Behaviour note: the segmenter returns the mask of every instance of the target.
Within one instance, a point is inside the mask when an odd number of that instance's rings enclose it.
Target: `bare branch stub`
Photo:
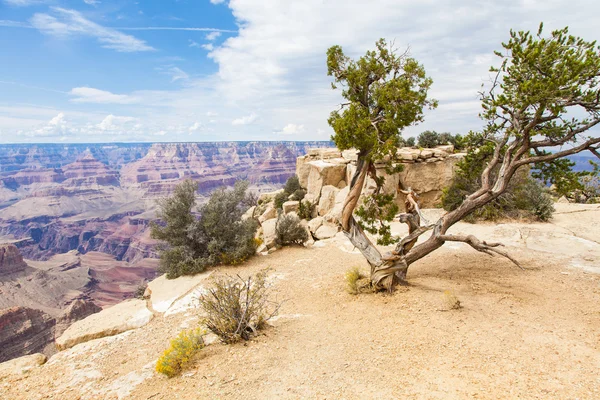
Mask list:
[[[444,241],[450,241],[467,243],[476,250],[493,256],[495,253],[507,258],[517,266],[521,269],[524,270],[523,266],[513,257],[508,253],[496,248],[504,245],[500,243],[489,243],[480,240],[473,235],[440,235],[440,239]]]

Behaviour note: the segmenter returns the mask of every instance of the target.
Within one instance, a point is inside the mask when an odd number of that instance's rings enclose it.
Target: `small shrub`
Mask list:
[[[294,175],[288,179],[284,187],[284,192],[290,195],[294,193],[299,190],[302,190],[302,187],[300,186],[299,179],[297,175]]]
[[[287,200],[288,202],[289,194],[283,192],[278,194],[277,194],[274,199],[274,205],[277,210],[278,210],[282,209],[283,203],[285,203]]]
[[[438,145],[439,143],[439,135],[434,131],[423,131],[418,137],[418,146],[424,148],[432,148]]]
[[[416,143],[416,139],[414,137],[410,137],[405,141],[405,145],[408,147],[415,147]]]
[[[156,367],[156,371],[165,375],[170,378],[176,376],[190,364],[197,352],[204,347],[204,342],[203,337],[206,333],[202,328],[193,329],[182,331],[177,337],[172,340],[170,346],[157,361]]]
[[[293,244],[302,244],[308,240],[308,234],[305,228],[301,224],[300,218],[294,214],[289,214],[285,215],[280,215],[277,220],[276,225],[276,245],[283,246]]]
[[[225,343],[232,343],[242,340],[248,340],[259,330],[263,328],[268,320],[277,314],[280,304],[269,299],[269,291],[266,280],[268,271],[264,270],[244,281],[239,275],[234,278],[230,277],[215,279],[213,287],[199,297],[199,306],[205,314],[202,323]]]
[[[137,287],[134,293],[134,297],[138,299],[144,299],[144,295],[148,286],[147,282],[143,280],[142,280],[138,286]]]
[[[299,205],[298,214],[299,218],[302,219],[310,220],[312,217],[313,209],[313,205],[310,201],[306,200],[307,201],[300,201]]]
[[[443,308],[439,310],[441,311],[445,311],[454,310],[462,308],[461,302],[460,301],[456,296],[453,291],[447,290],[445,290],[442,295]]]
[[[360,293],[360,288],[359,281],[366,278],[366,276],[362,274],[358,267],[353,267],[347,271],[345,275],[345,279],[347,286],[347,291],[351,294],[357,295],[356,294]]]
[[[297,189],[292,195],[292,199],[296,201],[302,201],[304,198],[306,194],[306,191],[303,189]]]

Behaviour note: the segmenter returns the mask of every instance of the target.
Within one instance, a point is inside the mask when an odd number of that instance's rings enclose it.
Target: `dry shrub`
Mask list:
[[[359,267],[353,267],[347,271],[345,275],[345,279],[347,286],[347,290],[350,294],[354,294],[354,295],[358,294],[363,290],[361,290],[364,285],[362,281],[367,277],[361,273]]]
[[[204,347],[204,343],[203,336],[207,333],[202,328],[183,330],[177,337],[172,340],[170,346],[157,361],[156,367],[156,371],[165,375],[170,378],[179,374],[193,359],[197,352]]]
[[[302,226],[300,218],[295,214],[288,214],[286,215],[280,215],[277,220],[276,225],[276,241],[277,245],[282,246],[293,244],[297,244],[301,245],[309,239],[307,230]]]
[[[259,330],[263,328],[268,320],[277,314],[281,303],[269,300],[270,292],[266,279],[268,270],[264,270],[245,280],[238,275],[234,277],[216,278],[212,288],[199,297],[199,305],[205,315],[201,322],[225,343],[234,343],[241,340],[248,340]]]
[[[443,308],[439,311],[443,311],[456,310],[462,308],[461,302],[460,301],[454,293],[453,291],[449,290],[445,290],[442,295]]]

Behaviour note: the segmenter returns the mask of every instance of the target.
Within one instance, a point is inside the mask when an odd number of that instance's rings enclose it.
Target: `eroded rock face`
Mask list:
[[[90,315],[101,311],[103,309],[90,301],[78,299],[71,303],[61,316],[58,318],[55,330],[55,336],[60,336],[69,326],[75,322],[83,319]]]
[[[73,324],[56,340],[56,345],[59,350],[63,350],[94,339],[110,336],[146,325],[153,318],[153,314],[146,306],[146,302],[142,300],[129,300],[103,310]]]
[[[24,307],[14,307],[0,311],[0,362],[25,355],[42,352],[46,347],[54,341],[54,327],[56,322],[54,318],[42,311]]]
[[[465,154],[453,154],[453,146],[439,146],[433,149],[399,148],[397,154],[397,162],[402,164],[404,168],[402,172],[390,176],[386,174],[384,167],[376,164],[377,174],[386,178],[383,189],[384,193],[394,194],[396,203],[403,208],[404,202],[404,196],[397,192],[400,181],[404,187],[412,187],[420,196],[421,206],[425,208],[438,206],[441,198],[442,190],[451,184],[456,164]],[[332,222],[339,220],[345,196],[341,196],[342,192],[347,195],[347,185],[356,170],[357,155],[355,150],[347,150],[340,154],[332,149],[313,149],[305,156],[298,158],[296,173],[299,177],[301,186],[307,190],[306,199],[317,206],[317,212],[319,216],[324,216],[326,221]],[[376,189],[376,184],[371,178],[367,178],[363,191],[363,196],[367,196]]]
[[[0,276],[4,276],[24,271],[27,266],[21,254],[16,246],[12,244],[2,244],[0,247]]]

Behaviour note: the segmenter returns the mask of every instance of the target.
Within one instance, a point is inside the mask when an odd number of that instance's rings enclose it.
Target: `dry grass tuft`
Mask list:
[[[456,310],[462,308],[461,302],[460,301],[456,296],[453,291],[449,290],[445,290],[442,295],[443,308],[439,310],[441,311],[445,311]]]
[[[182,331],[177,337],[172,340],[170,346],[157,361],[156,367],[156,371],[165,375],[170,378],[177,375],[190,364],[197,352],[204,347],[204,342],[203,337],[207,332],[200,328]]]

